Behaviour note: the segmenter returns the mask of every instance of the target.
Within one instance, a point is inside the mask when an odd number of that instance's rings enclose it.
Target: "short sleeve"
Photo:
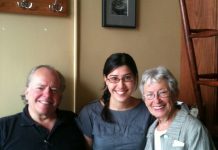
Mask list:
[[[91,113],[89,104],[88,106],[86,106],[80,111],[78,116],[77,118],[77,122],[83,133],[85,135],[91,138],[92,136],[92,132],[93,126]]]

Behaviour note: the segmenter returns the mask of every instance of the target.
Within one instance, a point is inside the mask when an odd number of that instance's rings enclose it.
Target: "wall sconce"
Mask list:
[[[20,2],[17,1],[17,5],[21,8],[28,9],[32,8],[32,3],[26,0],[20,0]]]
[[[59,0],[54,0],[54,2],[53,3],[49,5],[49,9],[55,12],[59,12],[63,11],[63,7],[60,2],[57,1]]]

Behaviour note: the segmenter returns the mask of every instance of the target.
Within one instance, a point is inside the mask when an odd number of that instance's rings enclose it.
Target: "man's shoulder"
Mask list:
[[[72,111],[68,110],[64,110],[60,109],[59,111],[58,109],[58,117],[65,118],[76,118],[77,116],[77,114]]]
[[[21,117],[21,112],[19,113],[7,116],[2,117],[0,118],[0,122],[11,121],[11,120],[15,120]]]
[[[103,104],[101,104],[100,100],[94,100],[92,101],[91,101],[84,105],[81,109],[85,109],[90,110],[94,109],[95,110],[99,108],[103,108]]]
[[[21,114],[23,113],[18,113],[16,114],[3,117],[0,118],[0,124],[1,128],[4,127],[8,126],[9,125],[15,124],[20,121],[18,120],[21,120],[22,116]]]

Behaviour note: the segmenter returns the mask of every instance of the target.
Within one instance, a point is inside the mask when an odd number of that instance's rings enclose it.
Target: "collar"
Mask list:
[[[181,131],[181,127],[182,127],[185,121],[187,114],[188,116],[188,112],[185,108],[181,107],[181,108],[177,113],[172,123],[167,130],[168,131],[164,134],[166,134],[170,136],[175,139],[177,139],[179,136]],[[156,127],[158,123],[158,120],[155,120],[153,124],[150,127],[148,132],[147,137],[150,138],[154,136],[154,132]]]
[[[34,120],[30,117],[28,110],[28,103],[24,108],[22,113],[21,116],[21,121],[20,125],[23,126],[34,126],[32,125],[36,124]]]
[[[182,107],[181,108],[177,113],[176,116],[173,121],[169,128],[168,129],[166,134],[168,134],[168,135],[173,137],[173,139],[178,139],[179,135],[181,134],[181,130],[184,123],[187,115],[188,115],[188,111],[186,110]]]
[[[28,108],[28,103],[24,108],[22,113],[21,114],[21,120],[20,125],[23,126],[27,126],[40,125],[32,119],[29,113]],[[67,121],[66,117],[65,117],[61,111],[57,109],[56,114],[57,112],[57,120],[55,124],[57,124],[54,126],[59,125]]]

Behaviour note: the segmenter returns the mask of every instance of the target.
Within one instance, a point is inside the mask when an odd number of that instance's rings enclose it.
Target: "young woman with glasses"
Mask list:
[[[134,91],[136,90],[138,81],[138,73],[137,68],[135,62],[132,57],[128,54],[124,53],[115,53],[108,57],[105,63],[103,71],[104,85],[104,89],[103,94],[101,98],[92,102],[84,107],[79,114],[78,121],[90,147],[95,150],[143,150],[146,143],[146,135],[149,125],[153,122],[154,118],[150,114],[147,109],[142,100],[131,96]]]
[[[177,105],[177,100],[179,92],[177,81],[170,71],[164,67],[159,67],[155,68],[149,69],[143,73],[140,85],[140,90],[142,94],[145,103],[151,114],[158,119],[150,126],[147,136],[147,142],[145,150],[173,150],[177,149],[182,150],[215,150],[215,148],[207,131],[207,130],[197,118],[193,117],[187,109],[182,105]]]

